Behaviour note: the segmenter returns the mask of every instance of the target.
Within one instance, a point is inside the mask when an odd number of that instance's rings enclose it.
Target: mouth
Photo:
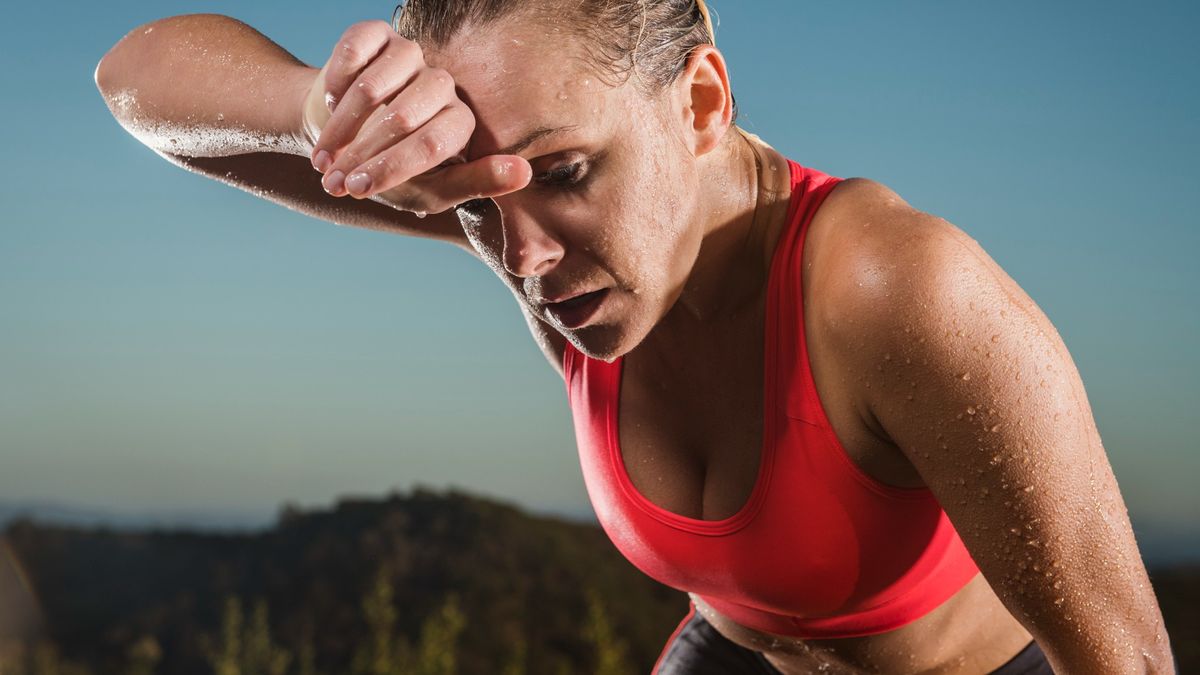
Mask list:
[[[546,303],[545,308],[560,324],[569,329],[579,328],[595,316],[611,289],[605,288],[556,303]]]

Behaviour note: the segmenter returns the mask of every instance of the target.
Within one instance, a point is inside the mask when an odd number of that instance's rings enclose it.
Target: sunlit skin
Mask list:
[[[317,162],[328,194],[312,188],[310,160],[282,162],[277,156],[167,157],[191,169],[330,220],[452,241],[475,253],[513,290],[539,345],[559,373],[565,339],[593,358],[625,360],[619,415],[620,446],[634,486],[660,507],[691,518],[721,519],[741,509],[753,486],[761,444],[762,350],[766,271],[784,220],[785,199],[763,205],[757,196],[786,187],[786,159],[731,128],[730,83],[724,60],[713,46],[697,50],[679,79],[649,98],[631,84],[613,85],[579,59],[580,51],[547,26],[505,20],[465,32],[420,57],[454,79],[441,123],[455,128],[469,162],[403,183],[375,175],[375,190],[348,195],[341,178],[385,165],[345,151],[351,132],[326,161]],[[988,673],[1002,665],[1035,637],[1059,673],[1173,673],[1165,629],[1077,370],[1055,329],[1033,302],[971,238],[943,219],[915,210],[884,185],[856,177],[836,187],[811,221],[803,253],[804,326],[814,384],[834,433],[859,469],[888,485],[931,488],[982,572],[938,609],[892,632],[838,640],[806,640],[762,633],[736,624],[697,600],[698,609],[731,641],[764,653],[783,673]],[[494,195],[494,206],[471,203],[457,214],[414,218],[374,203],[387,186],[408,202],[433,189],[460,196]],[[599,315],[580,329],[566,330],[540,307],[545,298],[612,288]],[[128,91],[119,63],[140,64],[134,44],[96,73],[103,92]],[[299,110],[316,70],[292,67],[281,80]],[[519,149],[508,148],[533,128],[571,128]],[[407,174],[418,175],[459,150],[445,148]],[[349,113],[335,114],[329,124],[347,129]],[[425,81],[434,89],[446,86],[433,71]],[[130,79],[144,76],[144,68],[129,66]],[[171,39],[162,28],[146,40]]]
[[[755,197],[754,157],[739,134],[727,134],[729,108],[717,107],[704,118],[696,119],[689,104],[692,96],[723,97],[724,68],[719,53],[709,48],[692,65],[690,78],[649,99],[630,82],[612,87],[581,59],[538,59],[547,34],[543,28],[503,24],[475,32],[427,55],[427,60],[451,72],[479,122],[467,153],[469,159],[490,155],[537,128],[558,129],[518,153],[530,161],[534,177],[530,187],[494,199],[502,219],[489,209],[464,209],[466,233],[484,261],[512,288],[529,313],[548,323],[591,357],[611,360],[630,351],[652,333],[668,335],[672,310],[703,316],[732,311],[763,284],[756,266],[745,263],[764,243],[747,241]],[[583,328],[567,330],[539,305],[542,299],[610,287],[600,314]]]

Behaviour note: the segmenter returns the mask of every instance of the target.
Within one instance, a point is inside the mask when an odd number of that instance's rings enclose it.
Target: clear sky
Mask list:
[[[317,506],[346,493],[377,494],[414,484],[455,485],[545,511],[589,514],[562,384],[537,350],[509,291],[483,265],[451,246],[325,224],[175,168],[125,133],[110,116],[91,80],[96,62],[122,35],[141,23],[172,14],[215,11],[243,19],[310,64],[320,65],[344,28],[357,20],[390,17],[392,5],[360,1],[17,3],[5,10],[3,92],[0,241],[0,500],[51,499],[123,510],[183,509],[270,516],[285,499]],[[1200,396],[1197,159],[1200,154],[1200,10],[1195,2],[826,3],[713,0],[744,124],[797,162],[840,176],[866,176],[886,183],[918,208],[949,219],[979,241],[1048,314],[1064,338],[1082,374],[1112,464],[1144,546],[1200,547],[1200,455],[1195,437]]]

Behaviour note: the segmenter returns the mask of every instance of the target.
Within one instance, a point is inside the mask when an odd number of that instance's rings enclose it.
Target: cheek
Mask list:
[[[692,239],[688,215],[681,205],[681,195],[685,189],[685,182],[678,172],[678,164],[658,148],[658,153],[647,152],[640,159],[635,175],[621,198],[625,230],[621,234],[629,249],[631,259],[635,261],[640,275],[646,282],[653,282],[654,288],[642,289],[653,293],[666,291],[664,287],[680,283],[690,267],[692,249],[699,244]]]
[[[484,218],[478,218],[459,213],[459,219],[469,242],[487,266],[508,285],[514,289],[519,289],[519,280],[509,274],[503,265],[502,257],[503,253],[503,235],[500,217],[494,210],[490,210]]]

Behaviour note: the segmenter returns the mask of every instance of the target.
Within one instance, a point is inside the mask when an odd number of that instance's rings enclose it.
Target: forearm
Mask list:
[[[229,17],[210,14],[175,16],[138,27],[116,44],[101,60],[95,72],[96,83],[116,119],[126,130],[156,151],[195,157],[217,157],[267,151],[307,156],[312,148],[303,133],[301,115],[303,101],[318,70],[310,68],[250,26]]]

